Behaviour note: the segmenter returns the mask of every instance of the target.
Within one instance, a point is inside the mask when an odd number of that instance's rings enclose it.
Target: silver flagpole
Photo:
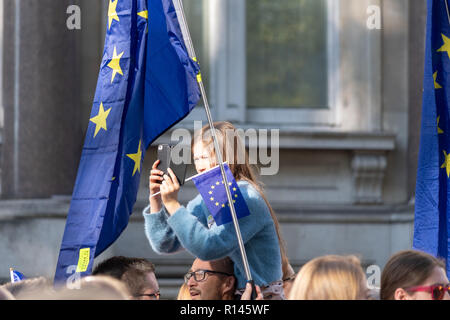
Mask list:
[[[235,229],[246,274],[248,281],[252,281],[252,277],[250,271],[245,249],[241,234],[235,209],[227,178],[225,172],[222,155],[218,142],[213,124],[212,118],[207,98],[203,83],[200,76],[198,77],[198,81],[201,92],[208,121],[212,135],[217,160],[219,164],[227,195],[227,198],[231,209],[231,213]],[[191,58],[196,61],[196,57],[194,47],[192,42],[183,7],[181,0],[173,0],[179,22],[187,49]],[[253,287],[252,294],[253,296],[256,290]]]
[[[450,25],[450,14],[449,9],[448,2],[449,1],[445,0],[445,4],[447,13],[448,20]]]

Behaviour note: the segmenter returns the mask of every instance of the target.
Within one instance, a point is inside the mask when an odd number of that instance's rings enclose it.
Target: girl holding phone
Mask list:
[[[173,253],[185,249],[201,260],[214,260],[229,256],[233,261],[238,290],[236,294],[242,294],[246,286],[246,276],[233,223],[229,223],[219,226],[211,222],[210,214],[200,194],[183,207],[178,201],[178,193],[180,186],[173,172],[169,168],[167,176],[157,169],[158,161],[156,161],[152,168],[149,180],[150,192],[150,205],[143,211],[146,235],[153,249],[159,253]],[[250,211],[250,215],[238,220],[253,280],[259,286],[265,299],[284,299],[282,275],[289,272],[289,265],[276,216],[267,199],[249,163],[248,155],[239,136],[235,133],[236,129],[230,122],[218,122],[214,125],[224,161],[228,162],[230,168]],[[209,126],[204,126],[194,137],[192,147],[194,162],[197,172],[201,173],[217,165],[212,137]],[[151,196],[160,191],[159,195]]]

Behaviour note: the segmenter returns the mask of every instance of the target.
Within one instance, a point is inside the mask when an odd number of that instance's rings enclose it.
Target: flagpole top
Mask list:
[[[10,272],[13,271],[13,268],[10,267],[9,270],[10,268]]]

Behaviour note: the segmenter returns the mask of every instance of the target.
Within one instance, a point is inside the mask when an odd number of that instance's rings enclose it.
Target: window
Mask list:
[[[284,0],[280,1],[266,0],[183,0],[184,7],[195,49],[200,61],[208,98],[214,119],[228,120],[244,124],[251,123],[263,126],[271,124],[278,126],[284,124],[298,126],[332,126],[336,124],[336,111],[338,104],[338,67],[339,62],[338,29],[337,23],[339,0]],[[202,108],[197,107],[186,120],[205,119]]]
[[[247,65],[247,107],[252,108],[294,108],[298,107],[319,108],[328,108],[327,57],[327,8],[325,0],[285,0],[281,1],[263,0],[246,0],[246,21],[247,45],[246,51]]]

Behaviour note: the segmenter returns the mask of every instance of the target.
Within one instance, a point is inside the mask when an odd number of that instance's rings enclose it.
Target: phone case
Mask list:
[[[186,168],[187,168],[186,164],[182,163],[180,164],[176,164],[172,163],[171,159],[171,155],[172,147],[167,144],[163,144],[158,146],[158,159],[161,161],[158,165],[158,169],[162,171],[166,174],[168,173],[168,168],[170,167],[176,176],[178,181],[180,185],[183,185],[185,181]]]

